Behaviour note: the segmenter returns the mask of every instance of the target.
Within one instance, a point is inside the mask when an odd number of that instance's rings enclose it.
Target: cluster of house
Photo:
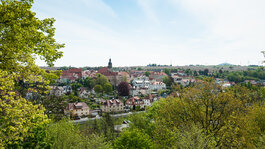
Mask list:
[[[90,99],[100,104],[101,108],[96,110],[92,110],[88,107],[86,103],[82,102],[74,103],[68,103],[64,114],[73,116],[74,115],[82,117],[90,115],[96,112],[122,112],[127,111],[130,109],[144,109],[148,106],[152,106],[152,103],[158,99],[157,95],[157,91],[166,89],[166,84],[161,80],[168,75],[166,73],[159,71],[150,71],[147,77],[146,71],[139,71],[133,70],[128,72],[122,71],[118,71],[116,72],[112,70],[112,63],[110,59],[107,67],[103,67],[98,70],[84,70],[77,68],[66,70],[64,70],[59,80],[59,81],[64,82],[73,82],[81,78],[85,79],[85,78],[89,77],[93,78],[98,73],[102,74],[107,77],[110,83],[114,86],[118,86],[119,83],[123,81],[130,82],[130,89],[128,98],[126,100],[118,99],[112,99],[108,100],[100,99]],[[179,71],[175,73],[171,73],[171,77],[175,83],[181,84],[182,86],[186,86],[196,82],[195,78],[191,76],[187,76],[184,71]],[[61,96],[65,94],[69,94],[73,91],[70,86],[52,86],[51,89],[50,94],[57,96]],[[93,89],[89,90],[84,87],[78,89],[79,93],[78,96],[84,99],[88,99],[90,94],[96,94]],[[220,79],[216,79],[216,83],[220,84],[224,87],[228,87],[234,85],[234,82],[230,82],[225,80]],[[251,85],[257,83],[251,80],[250,80]]]
[[[158,100],[158,97],[155,95],[151,95],[151,94],[147,96],[142,98],[137,96],[132,97],[128,99],[124,102],[123,100],[119,99],[114,99],[106,100],[102,99],[100,100],[101,106],[101,108],[99,109],[94,110],[90,109],[86,103],[84,102],[68,103],[66,108],[64,110],[65,115],[73,117],[77,116],[78,117],[87,117],[88,115],[92,115],[92,113],[106,112],[111,113],[125,112],[131,110],[140,109],[144,109],[151,106],[153,102]]]
[[[122,112],[137,108],[142,109],[146,108],[147,106],[151,106],[154,101],[159,100],[155,93],[159,90],[166,89],[166,84],[162,82],[163,77],[168,76],[163,72],[150,72],[150,75],[148,77],[145,75],[145,71],[134,71],[126,72],[122,71],[118,72],[114,72],[112,69],[112,63],[110,59],[107,67],[103,67],[98,70],[87,70],[83,71],[82,69],[77,68],[73,68],[68,70],[64,70],[58,82],[74,82],[78,79],[82,78],[84,79],[88,77],[96,77],[97,73],[103,74],[109,81],[113,86],[116,86],[123,81],[130,82],[130,89],[128,99],[124,100],[118,99],[105,100],[101,99],[92,99],[96,101],[95,102],[99,103],[101,107],[99,111],[102,112]],[[69,103],[65,110],[65,114],[73,116],[74,115],[82,117],[83,116],[91,115],[94,111],[89,108],[86,103],[82,102],[76,103]],[[51,86],[50,95],[60,96],[68,94],[72,91],[71,86]],[[78,96],[85,99],[89,97],[90,94],[95,94],[94,90],[89,90],[84,87],[78,89],[79,93]]]
[[[174,80],[174,82],[183,86],[186,86],[192,84],[190,83],[195,83],[196,81],[196,79],[192,76],[188,76],[183,72],[185,71],[179,71],[176,73],[171,73],[171,76]]]
[[[265,80],[255,81],[257,80],[245,80],[244,83],[249,83],[253,85],[260,85],[265,86]]]
[[[166,85],[162,81],[163,77],[167,76],[168,75],[163,72],[151,72],[149,76],[145,76],[145,71],[134,71],[126,72],[122,71],[120,72],[116,72],[112,71],[112,65],[111,60],[110,58],[108,65],[108,67],[103,67],[97,71],[98,70],[87,70],[83,71],[82,69],[77,68],[73,68],[68,70],[64,70],[58,81],[59,82],[73,82],[80,78],[95,77],[97,73],[103,74],[103,75],[107,77],[110,83],[114,86],[116,86],[123,81],[130,82],[132,82],[132,85],[130,87],[130,95],[133,96],[150,94],[152,92],[150,91],[155,91],[163,89],[166,89]],[[51,93],[59,96],[62,94],[67,92],[65,88],[69,88],[69,86],[66,86],[62,87],[52,87],[52,89]],[[92,91],[88,91],[84,88],[80,88],[79,91],[79,95],[83,98],[87,98],[88,94]],[[52,91],[54,90],[60,90],[58,91]]]
[[[217,79],[215,79],[217,84],[219,84],[223,87],[225,88],[228,87],[233,86],[237,83],[233,82],[231,82],[227,80],[223,79],[215,78]],[[249,84],[247,83],[254,85],[258,85],[265,86],[265,80],[255,81],[257,80],[245,80],[244,83]]]

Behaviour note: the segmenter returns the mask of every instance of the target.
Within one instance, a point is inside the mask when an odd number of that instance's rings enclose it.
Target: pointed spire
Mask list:
[[[111,69],[112,69],[112,65],[111,58],[109,59],[108,68]]]

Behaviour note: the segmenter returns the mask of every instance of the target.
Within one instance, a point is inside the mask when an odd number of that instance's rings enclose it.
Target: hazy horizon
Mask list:
[[[113,1],[101,0],[47,0],[43,1],[36,1],[33,5],[33,11],[35,11],[40,19],[52,17],[56,19],[55,26],[56,30],[55,37],[58,42],[67,44],[65,48],[61,49],[64,53],[63,57],[55,63],[55,67],[66,66],[82,67],[87,66],[106,66],[109,58],[112,58],[113,66],[117,67],[122,66],[144,66],[154,63],[162,65],[184,66],[185,65],[217,65],[223,63],[230,63],[236,65],[265,65],[261,63],[264,59],[261,51],[265,49],[265,8],[265,1],[259,0],[236,0],[232,1],[226,0],[130,0],[117,0]],[[38,60],[37,64],[43,67],[45,63]]]

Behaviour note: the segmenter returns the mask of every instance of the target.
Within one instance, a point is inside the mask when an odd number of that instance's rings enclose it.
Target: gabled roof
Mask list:
[[[114,76],[118,75],[118,72],[114,72],[108,71],[110,70],[106,67],[102,67],[102,68],[98,70],[98,73],[102,74],[106,76]]]
[[[132,103],[130,104],[134,105],[136,101],[138,105],[139,104],[144,104],[144,101],[137,96],[136,96],[129,98],[126,102],[126,104]]]
[[[162,76],[167,76],[167,74],[163,72],[151,72],[150,76],[151,75],[155,75]]]
[[[118,75],[127,76],[129,76],[129,73],[125,72],[118,72]]]
[[[68,70],[68,72],[73,73],[82,73],[82,68],[72,68]]]
[[[74,103],[68,103],[67,108],[66,106],[66,110],[70,110],[83,109],[89,108],[86,103],[82,102],[78,102]]]
[[[123,104],[123,102],[119,99],[113,99],[111,100],[106,100],[102,102],[102,105],[109,106],[111,106]]]

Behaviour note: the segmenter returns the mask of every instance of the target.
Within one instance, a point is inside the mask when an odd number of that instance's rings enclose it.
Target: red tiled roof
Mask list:
[[[151,75],[158,75],[167,76],[167,74],[163,72],[151,72],[150,76]]]
[[[66,110],[70,110],[81,109],[89,108],[86,103],[82,102],[79,102],[75,103],[68,103],[67,108],[66,106]]]
[[[99,68],[98,73],[100,73],[106,76],[114,76],[118,75],[118,72],[114,72],[108,71],[110,70],[106,67],[104,67],[100,69]]]
[[[82,68],[73,68],[71,69],[67,70],[71,73],[82,73]]]
[[[126,72],[120,72],[117,74],[124,76],[128,76],[130,75]]]
[[[74,80],[78,78],[81,78],[82,76],[82,69],[81,68],[79,69],[75,69],[63,70],[61,77],[61,78],[65,78],[70,80]]]
[[[135,102],[138,102],[137,105],[144,104],[144,101],[137,96],[129,98],[126,102],[126,104],[135,105],[136,105]]]

